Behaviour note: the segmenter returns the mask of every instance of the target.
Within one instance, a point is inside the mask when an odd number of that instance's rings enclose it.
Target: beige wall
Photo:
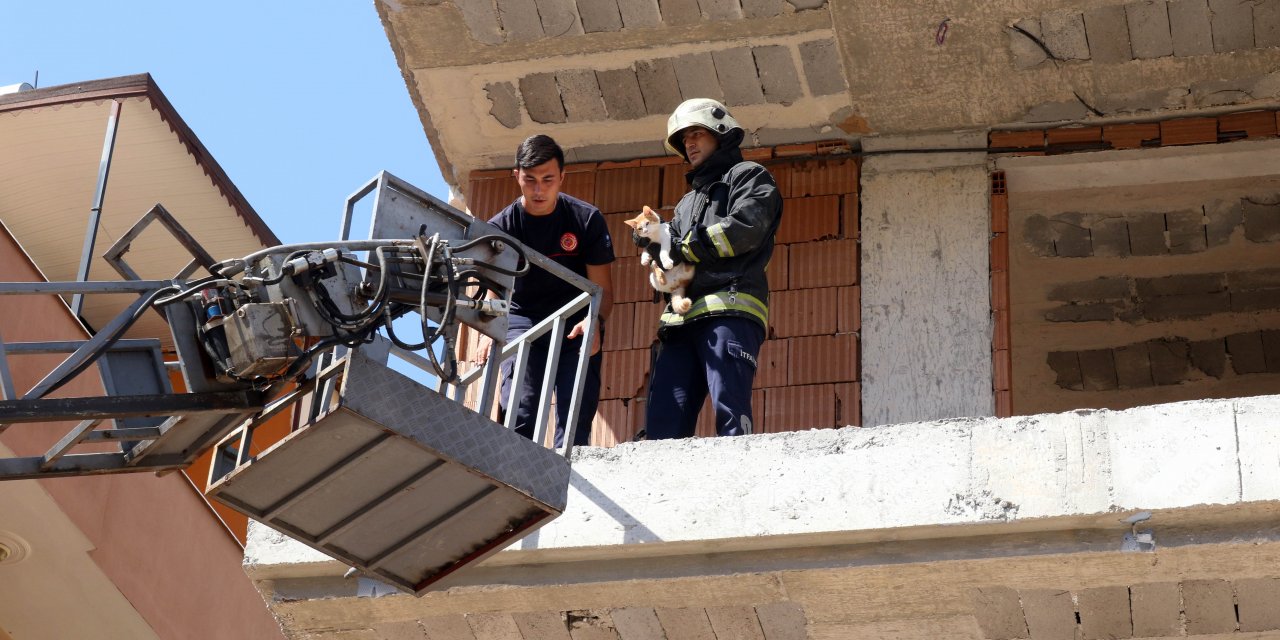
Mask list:
[[[181,473],[159,477],[149,474],[135,474],[53,479],[39,483],[90,543],[93,562],[161,638],[203,638],[216,636],[231,638],[280,638],[278,626],[240,567],[242,551]],[[29,297],[5,299],[5,312],[0,315],[0,333],[6,341],[61,340],[84,339],[84,331],[73,321],[66,306],[54,297]],[[20,455],[41,455],[70,425],[28,425],[14,425],[0,437],[0,443]],[[44,280],[6,230],[0,230],[0,281],[35,281]],[[21,356],[9,359],[19,393],[30,387],[58,362],[57,357]],[[93,395],[103,392],[96,376],[86,375],[68,384],[56,394],[65,397]],[[41,549],[44,539],[30,539],[34,553],[57,553],[58,549]],[[77,582],[77,575],[54,576],[70,585]],[[114,637],[109,629],[101,637]]]

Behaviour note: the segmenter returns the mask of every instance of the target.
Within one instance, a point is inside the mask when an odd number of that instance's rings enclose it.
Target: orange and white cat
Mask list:
[[[644,206],[642,211],[637,217],[623,221],[635,231],[636,235],[647,239],[659,247],[657,263],[653,261],[652,253],[649,249],[642,250],[640,258],[642,266],[651,267],[650,276],[650,283],[654,290],[671,294],[671,307],[674,312],[683,315],[691,309],[692,302],[684,293],[694,277],[694,267],[687,263],[674,264],[671,254],[673,244],[669,226],[648,206]]]

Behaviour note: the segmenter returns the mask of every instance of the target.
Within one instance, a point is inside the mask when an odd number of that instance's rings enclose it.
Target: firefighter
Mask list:
[[[774,249],[774,237],[782,215],[782,199],[772,175],[760,164],[743,160],[740,148],[745,132],[723,104],[711,99],[689,99],[678,106],[669,118],[665,146],[686,159],[691,167],[685,177],[690,189],[678,203],[671,225],[674,260],[688,262],[696,271],[687,293],[694,303],[686,314],[675,314],[669,303],[661,317],[646,413],[646,438],[664,439],[693,436],[701,406],[709,394],[714,411],[717,436],[744,435],[752,432],[751,390],[760,349],[766,334],[769,294],[765,271]]]

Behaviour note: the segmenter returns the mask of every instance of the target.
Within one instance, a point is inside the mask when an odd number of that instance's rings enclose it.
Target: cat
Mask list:
[[[662,222],[660,217],[648,206],[644,206],[642,212],[634,218],[623,221],[634,231],[637,236],[658,244],[657,264],[650,249],[643,249],[640,258],[642,266],[651,267],[650,284],[655,290],[671,294],[671,307],[674,312],[681,315],[688,313],[692,306],[692,301],[685,294],[686,289],[692,281],[694,273],[694,267],[687,263],[675,264],[671,258],[672,240],[669,224]]]

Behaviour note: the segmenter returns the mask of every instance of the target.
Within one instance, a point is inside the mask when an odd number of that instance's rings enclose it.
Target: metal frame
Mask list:
[[[112,100],[106,129],[93,202],[91,209],[77,273],[77,281],[83,282],[88,280],[96,237],[100,224],[102,208],[115,145],[115,141],[122,104],[122,100]],[[80,317],[83,305],[83,293],[72,296],[71,309],[73,316]]]

